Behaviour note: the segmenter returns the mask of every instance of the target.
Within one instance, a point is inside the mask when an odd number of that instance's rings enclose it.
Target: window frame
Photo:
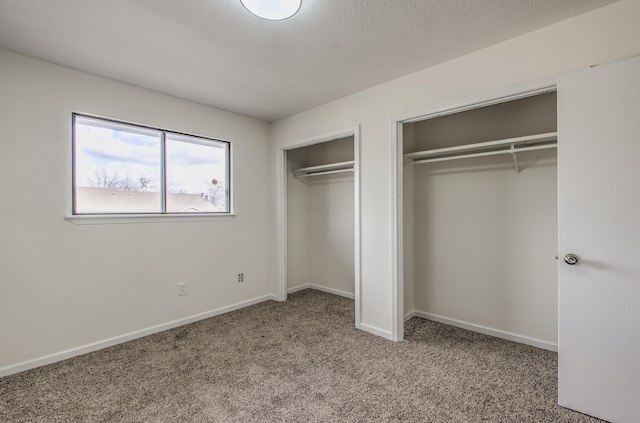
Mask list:
[[[71,213],[64,219],[75,224],[135,223],[166,221],[186,221],[225,220],[235,217],[233,205],[233,174],[232,167],[233,150],[231,141],[177,131],[100,116],[76,112],[72,112],[71,128],[72,132],[71,193]],[[160,164],[161,188],[159,193],[161,197],[160,212],[109,212],[77,213],[76,158],[76,118],[84,118],[102,121],[116,125],[124,125],[145,130],[158,131],[160,144]],[[166,144],[168,135],[192,137],[206,144],[208,141],[225,144],[225,184],[227,207],[227,211],[203,212],[167,212],[167,169]]]

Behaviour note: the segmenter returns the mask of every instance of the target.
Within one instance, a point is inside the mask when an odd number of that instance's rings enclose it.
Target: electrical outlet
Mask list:
[[[238,276],[238,281],[239,283],[244,281],[244,275],[243,273],[239,273]]]
[[[177,295],[179,296],[183,296],[187,294],[187,287],[185,282],[181,282],[177,284]]]

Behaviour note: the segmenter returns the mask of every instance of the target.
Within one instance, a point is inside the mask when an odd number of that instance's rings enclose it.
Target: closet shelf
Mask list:
[[[520,152],[553,148],[557,148],[557,132],[546,133],[492,141],[465,145],[421,151],[405,154],[406,161],[411,164],[416,164],[445,161],[451,160],[486,156],[502,154],[512,154],[516,172],[520,172],[516,154]]]
[[[293,175],[297,177],[306,177],[323,175],[348,172],[353,172],[354,161],[347,161],[322,165],[301,168],[292,170]]]

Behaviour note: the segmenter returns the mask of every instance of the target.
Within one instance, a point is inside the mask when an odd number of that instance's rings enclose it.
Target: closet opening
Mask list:
[[[278,275],[279,293],[284,294],[279,299],[284,300],[288,294],[307,289],[314,289],[353,299],[355,303],[355,325],[359,328],[360,270],[360,229],[358,160],[359,142],[357,129],[352,129],[300,142],[281,150],[281,194],[279,200],[280,218],[278,228],[282,245],[279,261],[282,265]]]
[[[547,349],[557,350],[557,157],[557,111],[555,86],[545,86],[525,93],[461,101],[397,121],[397,239],[398,311],[397,340],[404,338],[404,322],[414,317],[424,318]]]

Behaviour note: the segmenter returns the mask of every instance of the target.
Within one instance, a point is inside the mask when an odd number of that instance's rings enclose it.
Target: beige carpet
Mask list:
[[[0,422],[11,422],[594,422],[598,420],[557,406],[557,354],[547,351],[416,318],[407,323],[406,342],[396,343],[357,330],[353,327],[354,301],[313,290],[307,290],[291,295],[286,303],[268,302],[55,364],[0,379]]]

